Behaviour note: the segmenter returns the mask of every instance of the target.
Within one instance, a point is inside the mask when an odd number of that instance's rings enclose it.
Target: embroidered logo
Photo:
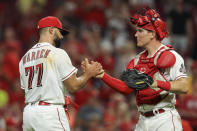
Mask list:
[[[181,66],[179,70],[180,72],[185,73],[186,73],[186,70],[184,65],[182,63]]]
[[[147,72],[146,71],[146,68],[140,68],[140,70],[139,71],[143,73]]]

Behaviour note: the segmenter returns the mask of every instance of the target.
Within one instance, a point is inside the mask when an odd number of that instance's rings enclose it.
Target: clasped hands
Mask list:
[[[90,61],[86,58],[81,62],[81,67],[83,71],[83,72],[92,77],[99,78],[101,79],[103,77],[104,73],[104,71],[101,64],[97,62],[93,61],[88,62]]]

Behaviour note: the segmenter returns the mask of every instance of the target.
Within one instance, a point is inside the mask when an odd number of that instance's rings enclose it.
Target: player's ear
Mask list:
[[[150,31],[152,32],[151,35],[151,39],[156,38],[156,32],[154,31]]]
[[[49,33],[53,35],[55,31],[53,27],[48,27]]]

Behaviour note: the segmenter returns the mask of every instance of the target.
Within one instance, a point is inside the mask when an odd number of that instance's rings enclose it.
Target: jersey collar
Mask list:
[[[41,43],[37,43],[36,46],[35,44],[33,48],[43,46],[47,45],[51,45],[51,44],[47,42],[43,42]]]
[[[155,56],[158,51],[163,47],[166,45],[161,44],[161,45],[155,52],[151,57],[147,57],[148,53],[147,50],[145,53],[147,58],[151,58]]]

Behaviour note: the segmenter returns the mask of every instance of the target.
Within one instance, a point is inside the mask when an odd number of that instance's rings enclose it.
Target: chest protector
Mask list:
[[[167,81],[163,74],[159,68],[156,64],[157,64],[157,60],[162,53],[162,52],[172,50],[174,49],[167,46],[164,46],[158,50],[153,57],[149,58],[146,57],[148,52],[144,51],[135,57],[133,65],[132,65],[134,69],[138,70],[139,71],[147,74],[153,78],[154,78],[158,80]],[[168,92],[158,87],[154,88],[153,87],[149,87],[142,90],[136,91],[136,97],[137,105],[140,106],[141,104],[145,104],[154,105],[158,103],[164,99],[168,94]],[[129,66],[128,67],[129,69]]]

